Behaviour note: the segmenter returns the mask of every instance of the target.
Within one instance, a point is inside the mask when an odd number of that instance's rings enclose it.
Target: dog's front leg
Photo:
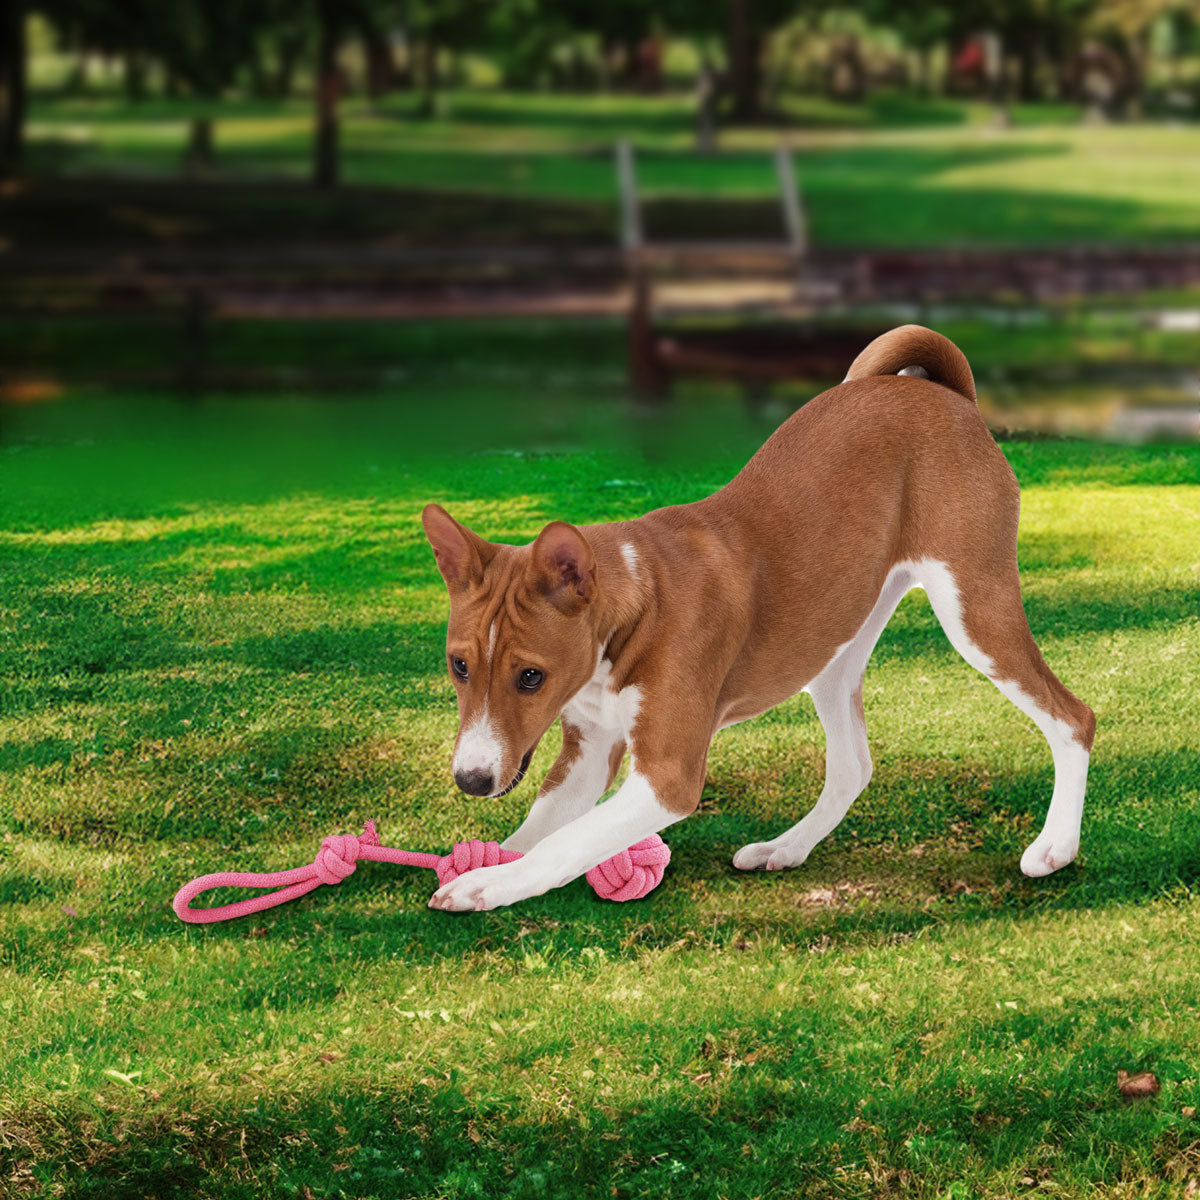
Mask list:
[[[672,769],[640,773],[635,767],[623,787],[610,799],[541,839],[521,860],[467,872],[438,889],[429,902],[430,907],[453,911],[485,910],[511,904],[569,882],[605,860],[687,815],[697,804],[703,777],[702,767],[699,780],[684,777],[680,771]]]
[[[502,844],[503,848],[527,853],[545,837],[580,817],[594,807],[614,778],[625,749],[623,733],[593,725],[577,725],[564,716],[562,720],[562,747],[559,757],[547,775],[525,820]]]

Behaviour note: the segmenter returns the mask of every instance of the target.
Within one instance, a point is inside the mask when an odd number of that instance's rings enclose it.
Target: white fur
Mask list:
[[[504,748],[496,734],[490,719],[486,702],[482,711],[470,727],[460,732],[452,763],[452,769],[455,774],[480,770],[487,771],[496,776],[503,756]]]
[[[636,549],[632,543],[626,542],[621,547],[623,557],[631,574],[635,579],[639,578],[637,566],[638,557]]]
[[[961,617],[961,601],[957,585],[946,564],[928,559],[912,565],[950,641],[965,659],[988,677],[1011,702],[1034,721],[1050,745],[1055,768],[1055,782],[1050,804],[1041,833],[1022,855],[1021,870],[1032,878],[1047,875],[1071,862],[1078,852],[1082,814],[1090,754],[1078,741],[1072,728],[1043,709],[1015,681],[998,678],[994,663],[967,635]]]
[[[622,736],[615,731],[593,728],[586,734],[580,733],[579,756],[570,766],[566,776],[558,786],[544,790],[537,797],[521,826],[502,843],[502,847],[526,853],[546,836],[581,816],[596,804],[607,786],[610,767],[610,753]]]
[[[1022,856],[1021,868],[1026,875],[1042,876],[1070,863],[1077,853],[1089,755],[1070,726],[1044,710],[1014,681],[998,678],[993,659],[970,639],[964,627],[960,591],[947,563],[932,559],[899,562],[891,571],[870,614],[854,638],[840,647],[808,688],[827,737],[825,786],[813,808],[800,822],[772,841],[747,845],[734,856],[734,865],[742,869],[778,869],[803,863],[817,843],[835,829],[871,777],[872,767],[858,697],[865,668],[876,641],[903,595],[913,587],[923,587],[948,638],[965,660],[992,680],[999,690],[1036,723],[1050,745],[1055,765],[1055,785],[1043,830]]]
[[[467,872],[437,890],[429,902],[430,907],[456,911],[489,909],[528,898],[569,882],[615,854],[680,819],[683,814],[669,811],[660,801],[648,780],[636,770],[636,763],[624,785],[608,802],[594,807],[538,842],[524,857],[514,862]]]
[[[599,648],[596,668],[591,679],[566,704],[563,713],[569,722],[586,730],[595,729],[627,736],[633,726],[641,701],[641,690],[631,685],[618,690],[611,685],[612,663],[605,658],[606,645]]]
[[[836,650],[830,661],[804,690],[809,691],[826,734],[826,767],[824,789],[810,812],[797,824],[770,842],[748,844],[736,853],[733,862],[740,869],[780,869],[803,864],[815,846],[837,826],[869,782],[873,770],[864,723],[860,714],[860,690],[867,662],[882,631],[902,597],[914,584],[907,564],[900,564],[891,571],[869,615],[854,637]]]
[[[612,663],[604,658],[606,644],[599,648],[596,668],[591,679],[564,706],[562,720],[576,729],[580,736],[580,756],[571,766],[566,777],[559,786],[539,794],[522,825],[503,843],[504,847],[526,851],[550,834],[580,817],[597,803],[607,785],[612,749],[620,740],[627,743],[640,706],[641,694],[638,688],[631,686],[618,690],[612,686]]]

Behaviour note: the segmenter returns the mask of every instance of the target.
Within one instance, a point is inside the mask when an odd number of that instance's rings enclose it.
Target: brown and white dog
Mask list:
[[[1019,485],[978,411],[970,366],[953,342],[926,328],[906,325],[878,338],[858,356],[843,383],[810,401],[784,423],[731,482],[700,502],[658,509],[634,520],[580,527],[552,521],[528,547],[489,543],[431,504],[422,521],[449,591],[448,668],[457,690],[460,724],[453,760],[455,782],[467,794],[501,796],[521,782],[540,737],[561,717],[562,749],[525,820],[502,845],[524,852],[520,860],[467,873],[437,890],[429,905],[448,910],[492,909],[562,886],[617,852],[693,812],[700,798],[709,745],[716,731],[761,713],[800,691],[810,693],[827,738],[825,785],[808,815],[771,841],[744,846],[732,860],[739,869],[796,867],[837,826],[872,774],[862,703],[863,676],[872,649],[904,593],[922,587],[953,646],[1038,725],[1053,751],[1055,783],[1044,828],[1020,859],[1026,875],[1045,876],[1076,856],[1095,716],[1051,673],[1031,635],[1022,604],[1017,562]],[[627,780],[607,802],[598,804],[628,751],[632,763]]]

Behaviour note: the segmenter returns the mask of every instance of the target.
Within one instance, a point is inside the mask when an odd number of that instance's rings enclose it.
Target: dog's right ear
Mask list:
[[[428,504],[422,512],[422,523],[427,537],[433,549],[437,565],[449,589],[463,588],[482,577],[484,569],[494,555],[495,547],[458,522],[443,508],[436,504]]]

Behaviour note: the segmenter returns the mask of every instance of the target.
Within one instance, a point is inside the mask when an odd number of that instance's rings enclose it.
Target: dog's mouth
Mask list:
[[[529,766],[536,744],[529,748],[523,757],[518,770],[515,776],[507,786],[500,791],[494,794],[493,798],[499,798],[506,795],[519,785],[525,776]]]

